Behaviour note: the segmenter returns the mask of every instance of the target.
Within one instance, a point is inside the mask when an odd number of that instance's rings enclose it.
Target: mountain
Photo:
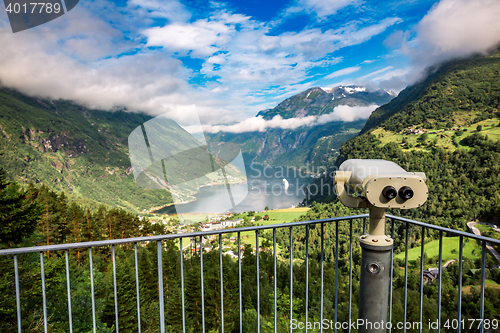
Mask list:
[[[61,100],[55,101],[27,96],[12,90],[0,89],[0,119],[1,167],[5,168],[15,181],[26,183],[30,181],[47,184],[50,188],[66,192],[74,198],[84,198],[96,203],[102,203],[134,210],[141,210],[171,202],[170,194],[165,191],[139,189],[135,183],[128,155],[127,137],[135,128],[151,118],[150,116],[119,111],[109,112],[88,109],[71,102]]]
[[[215,173],[208,178],[199,176],[206,174],[206,164],[192,162],[211,161],[211,168],[217,169],[227,163],[215,156],[208,155],[206,148],[198,147],[191,135],[172,121],[156,122],[153,127],[161,131],[167,126],[169,135],[164,131],[160,133],[164,141],[168,137],[169,145],[184,152],[165,160],[164,167],[178,172],[170,172],[169,192],[165,190],[164,170],[157,163],[145,168],[144,172],[137,178],[145,188],[140,188],[135,180],[129,154],[129,135],[139,128],[140,136],[144,141],[141,125],[153,119],[149,115],[119,111],[113,112],[89,109],[69,101],[59,100],[51,100],[27,96],[12,90],[0,88],[0,166],[6,170],[13,180],[25,184],[31,181],[45,184],[52,189],[66,192],[72,199],[81,201],[92,206],[103,204],[126,209],[135,212],[140,212],[172,203],[172,192],[179,200],[190,201],[201,185],[222,182]],[[228,175],[237,178],[238,171],[230,168],[226,170]],[[177,184],[192,179],[181,191]],[[175,168],[179,165],[190,165],[189,173],[183,168]],[[148,133],[150,145],[153,137]],[[151,157],[146,153],[148,164]],[[160,161],[163,156],[154,159]]]
[[[238,145],[250,160],[264,164],[284,166],[299,167],[309,164],[313,167],[318,167],[332,166],[336,158],[341,144],[358,133],[367,121],[363,119],[349,122],[338,120],[315,126],[304,126],[293,129],[273,128],[263,132],[228,133],[222,132],[208,135],[213,146],[223,142],[229,142]],[[278,115],[284,119],[294,118],[298,119],[310,116],[320,116],[332,113],[335,107],[342,105],[353,106],[362,106],[381,105],[387,103],[393,98],[393,94],[383,90],[369,91],[364,87],[354,86],[341,86],[327,89],[315,87],[288,98],[272,109],[261,111],[256,115],[269,121]]]
[[[342,145],[336,166],[350,158],[380,158],[394,161],[408,171],[422,171],[426,173],[429,196],[426,204],[419,210],[399,211],[393,213],[464,230],[466,221],[479,219],[490,220],[500,215],[500,137],[500,52],[487,55],[450,61],[428,71],[427,77],[420,82],[406,88],[394,99],[373,112],[360,134]],[[311,185],[311,193],[319,193],[309,198],[309,202],[316,201],[330,202],[334,199],[331,173]]]
[[[354,86],[340,86],[331,88],[324,88],[314,87],[291,97],[283,101],[275,108],[259,112],[256,116],[261,116],[265,119],[271,119],[277,115],[285,119],[290,118],[299,118],[313,115],[317,116],[333,112],[334,107],[341,105],[358,106],[381,105],[388,103],[394,97],[394,93],[379,89],[375,91],[367,91],[366,87]]]

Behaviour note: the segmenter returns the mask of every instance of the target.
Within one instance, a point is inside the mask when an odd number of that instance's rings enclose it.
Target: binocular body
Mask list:
[[[337,195],[343,204],[352,208],[361,208],[368,207],[368,204],[378,208],[395,208],[404,209],[417,208],[424,204],[427,199],[428,191],[425,181],[427,176],[422,172],[408,172],[395,163],[390,161],[375,159],[351,159],[342,163],[335,175],[335,182]]]

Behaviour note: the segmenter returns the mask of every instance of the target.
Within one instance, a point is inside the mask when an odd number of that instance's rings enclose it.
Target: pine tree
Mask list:
[[[32,234],[36,228],[36,224],[41,212],[40,208],[37,204],[27,200],[27,192],[21,191],[17,183],[6,181],[6,174],[4,170],[0,168],[0,243],[6,246],[12,246],[21,242],[22,239]]]
[[[15,183],[6,181],[6,174],[4,170],[0,168],[0,248],[15,246],[22,242],[27,246],[33,245],[32,241],[24,242],[35,231],[37,224],[37,220],[41,213],[40,208],[37,204],[27,199],[27,193],[20,190],[19,186]],[[0,332],[14,332],[16,328],[17,313],[16,313],[14,281],[13,258],[9,256],[0,256]],[[19,278],[23,283],[21,287],[21,296],[23,300],[21,312],[26,316],[27,313],[33,314],[33,309],[40,300],[40,289],[35,283],[39,278],[39,265],[34,264],[33,259],[37,255],[33,254],[26,254],[28,255],[18,256]]]
[[[138,331],[137,316],[136,293],[135,282],[134,257],[130,256],[127,258],[122,250],[117,251],[119,255],[116,257],[117,261],[117,286],[118,304],[119,324],[120,332],[130,333]],[[130,250],[127,254],[133,254]]]
[[[83,211],[81,207],[73,201],[69,206],[66,213],[66,219],[68,223],[68,229],[69,233],[68,242],[78,243],[82,241],[83,236],[82,231],[84,220]],[[76,252],[77,256],[77,262],[80,263],[80,249],[77,249],[72,252]]]

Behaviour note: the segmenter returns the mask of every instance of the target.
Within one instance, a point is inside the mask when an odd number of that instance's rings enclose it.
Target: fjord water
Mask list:
[[[248,187],[248,193],[245,199],[230,210],[234,212],[255,211],[263,210],[267,205],[271,209],[289,208],[297,205],[306,197],[302,188],[314,179],[307,174],[293,168],[264,166],[254,163],[250,165],[246,165],[247,183],[237,184],[232,184],[231,187],[236,192],[244,187]],[[197,213],[222,213],[226,210],[222,206],[227,197],[227,189],[225,185],[218,185],[214,186],[201,187],[195,201],[181,205],[184,212]],[[176,212],[174,206],[169,206],[156,211],[157,214],[172,214]],[[286,190],[283,181],[284,177],[288,182],[289,186]]]

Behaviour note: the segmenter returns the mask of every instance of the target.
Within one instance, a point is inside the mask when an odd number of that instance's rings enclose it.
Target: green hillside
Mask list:
[[[429,196],[427,202],[421,209],[415,210],[391,212],[432,223],[459,229],[465,229],[465,222],[472,220],[489,220],[500,215],[500,150],[499,133],[500,115],[498,111],[500,103],[500,54],[496,53],[491,55],[452,61],[435,70],[424,80],[414,86],[406,88],[399,96],[373,113],[360,135],[343,144],[336,165],[340,165],[345,160],[355,158],[381,158],[396,162],[408,171],[422,171],[426,173]],[[327,202],[335,199],[331,188],[324,187],[324,192],[309,198],[310,202],[315,200]],[[328,185],[333,183],[332,177],[317,180],[316,185]]]
[[[5,89],[0,89],[0,141],[3,154],[0,159],[0,166],[7,170],[12,179],[25,184],[30,181],[47,184],[51,188],[65,192],[73,197],[136,211],[145,209],[171,202],[170,194],[163,190],[147,190],[139,188],[135,183],[128,154],[127,138],[131,131],[152,117],[141,114],[127,113],[122,111],[108,112],[88,109],[67,101],[51,101],[28,97],[22,94]]]
[[[499,53],[488,56],[477,56],[472,58],[452,61],[445,64],[438,68],[432,68],[428,70],[428,76],[420,82],[403,90],[397,98],[373,112],[362,132],[367,132],[379,126],[393,132],[400,132],[411,127],[422,127],[426,129],[447,129],[472,124],[488,118],[492,114],[496,114],[499,101],[500,82],[498,67],[500,59]]]

